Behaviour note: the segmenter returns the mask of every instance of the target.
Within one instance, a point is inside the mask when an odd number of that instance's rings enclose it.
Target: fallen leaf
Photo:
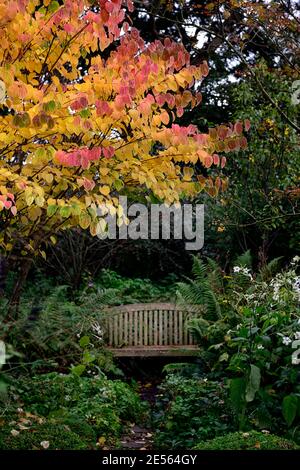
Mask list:
[[[40,444],[44,449],[48,449],[50,444],[49,441],[41,441]]]
[[[98,442],[99,446],[103,446],[105,444],[106,440],[107,439],[103,436],[101,436],[100,438],[99,436]]]

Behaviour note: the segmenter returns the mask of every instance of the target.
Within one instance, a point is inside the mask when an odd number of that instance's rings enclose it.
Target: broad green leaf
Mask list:
[[[83,360],[84,364],[88,364],[92,363],[95,359],[95,356],[88,351],[84,351],[83,356]]]
[[[51,112],[55,110],[56,108],[56,104],[54,100],[52,100],[48,102],[43,104],[43,107],[44,111],[49,112]]]
[[[56,212],[58,208],[58,206],[54,205],[49,205],[47,209],[47,214],[49,217],[53,216]]]
[[[290,426],[291,426],[297,414],[298,404],[299,400],[297,396],[293,395],[289,395],[285,397],[284,397],[282,405],[282,412],[285,420],[289,427]]]
[[[249,402],[253,401],[255,397],[256,392],[259,390],[261,378],[261,374],[260,369],[256,366],[252,364],[251,363],[249,377],[246,389],[246,401]]]
[[[86,366],[81,364],[80,365],[74,366],[71,368],[71,373],[77,375],[77,376],[81,376],[85,370],[86,368]]]
[[[58,1],[54,0],[50,3],[50,4],[48,8],[50,13],[54,13],[60,6]]]
[[[89,336],[86,335],[84,336],[80,339],[79,343],[81,347],[85,347],[90,343],[90,339]]]
[[[245,396],[246,382],[244,378],[235,378],[230,380],[230,399],[232,407],[237,414],[241,412],[245,404]]]
[[[124,184],[122,180],[118,179],[119,180],[115,180],[114,185],[117,191],[120,191],[124,186]]]
[[[67,218],[71,215],[72,209],[70,206],[64,206],[60,208],[60,214],[63,218]]]

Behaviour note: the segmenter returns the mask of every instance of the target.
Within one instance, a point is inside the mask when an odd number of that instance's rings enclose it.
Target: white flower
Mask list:
[[[296,332],[294,335],[294,337],[297,341],[298,340],[300,339],[300,332]]]
[[[40,444],[44,449],[48,449],[50,444],[49,441],[41,441]]]
[[[295,264],[299,262],[300,261],[300,257],[297,255],[292,259],[292,263],[290,264]]]
[[[239,266],[235,266],[233,269],[234,272],[237,273],[241,271],[241,268]]]
[[[293,341],[290,339],[291,338],[285,336],[284,338],[283,336],[282,343],[287,346]]]
[[[11,433],[14,437],[18,435],[20,432],[14,429],[13,430],[12,428]]]
[[[97,322],[95,322],[91,324],[92,329],[95,333],[94,335],[98,340],[102,341],[103,337],[103,331],[101,325]]]
[[[264,346],[260,344],[257,346],[258,351],[259,350],[263,350],[264,348]]]
[[[300,363],[300,357],[298,357],[298,353],[296,352],[294,352],[292,356],[292,364],[295,365],[299,365]]]

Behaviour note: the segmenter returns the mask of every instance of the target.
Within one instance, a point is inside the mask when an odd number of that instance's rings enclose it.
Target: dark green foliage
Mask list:
[[[54,425],[63,430],[67,427],[71,433],[76,433],[87,448],[94,446],[99,437],[104,438],[106,442],[115,442],[120,435],[123,427],[126,423],[145,419],[147,412],[147,408],[141,401],[136,393],[125,382],[108,380],[103,377],[95,377],[91,378],[79,377],[74,374],[67,375],[53,373],[45,375],[41,375],[30,378],[23,378],[16,381],[9,388],[4,417],[7,423],[18,414],[16,410],[20,408],[31,415],[45,418]],[[3,431],[7,434],[11,431],[5,426]]]
[[[105,314],[105,307],[110,306],[132,303],[160,301],[167,301],[175,296],[175,281],[176,277],[172,276],[163,283],[157,284],[147,279],[133,279],[125,278],[112,271],[104,270],[98,279],[93,282],[88,279],[82,290],[72,295],[68,286],[64,285],[55,287],[52,282],[38,274],[33,284],[29,281],[21,299],[18,320],[12,323],[7,323],[3,326],[7,332],[6,341],[18,351],[23,368],[29,369],[35,373],[56,370],[57,366],[67,372],[70,364],[79,362],[81,355],[81,349],[79,345],[78,335],[87,335],[93,338],[98,367],[104,372],[113,376],[120,376],[119,371],[113,366],[111,358],[103,352],[101,341],[95,339],[91,326],[94,322],[100,323]],[[5,317],[7,309],[7,299],[3,298],[0,301],[0,319]],[[8,296],[14,282],[14,276],[9,276],[8,283]]]
[[[281,437],[270,434],[261,433],[256,431],[252,431],[245,433],[238,432],[234,433],[230,433],[224,436],[215,438],[205,442],[200,442],[193,448],[197,450],[208,450],[212,451],[221,450],[291,450],[300,449],[295,443]]]
[[[171,275],[159,283],[155,283],[149,279],[134,278],[134,279],[124,277],[111,270],[103,270],[100,276],[95,284],[95,288],[108,289],[113,291],[114,295],[110,303],[112,305],[149,302],[158,301],[167,301],[174,297],[176,285],[175,287],[176,275]]]
[[[211,381],[207,381],[203,379],[185,379],[179,375],[170,375],[160,388],[155,420],[155,425],[157,429],[155,437],[155,444],[157,448],[164,449],[185,449],[190,448],[200,439],[209,439],[215,436],[223,434],[234,429],[231,413],[228,409],[225,402],[226,390],[222,382]]]
[[[219,259],[223,266],[231,264],[238,254],[250,249],[253,255],[254,265],[263,266],[269,259],[281,256],[287,258],[299,253],[299,196],[293,197],[293,192],[299,185],[299,143],[297,133],[284,119],[278,110],[271,104],[253,78],[249,74],[230,89],[233,120],[250,119],[251,129],[247,136],[248,148],[237,153],[235,157],[229,159],[224,171],[229,178],[229,189],[214,199],[201,195],[198,199],[206,204],[206,228],[204,253]],[[265,63],[255,65],[255,69],[265,90],[276,103],[281,103],[281,108],[294,123],[299,119],[299,106],[293,105],[291,99],[293,78],[289,79],[277,71],[268,68]]]
[[[42,450],[43,448],[41,444],[44,441],[49,442],[48,450],[81,450],[86,449],[86,445],[79,435],[71,430],[66,424],[52,424],[47,422],[42,424],[35,424],[28,429],[19,431],[19,434],[15,436],[10,433],[15,429],[11,426],[0,427],[0,450]]]
[[[199,305],[204,317],[210,320],[217,320],[220,316],[220,306],[217,299],[213,284],[212,279],[214,277],[216,286],[219,284],[219,276],[214,265],[205,264],[200,258],[194,257],[193,260],[193,265],[192,272],[194,276],[194,280],[190,280],[186,283],[181,282],[177,284],[178,288],[177,294],[178,296],[179,302],[186,304]]]

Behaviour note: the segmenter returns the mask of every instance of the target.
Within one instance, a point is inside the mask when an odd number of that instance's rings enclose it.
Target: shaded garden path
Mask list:
[[[153,445],[153,439],[154,431],[151,427],[151,423],[143,425],[145,426],[140,426],[134,423],[120,439],[121,449],[148,450],[152,449]],[[158,383],[154,383],[146,382],[148,383],[138,382],[138,391],[143,401],[147,401],[151,409],[155,403],[156,399],[157,387]]]

